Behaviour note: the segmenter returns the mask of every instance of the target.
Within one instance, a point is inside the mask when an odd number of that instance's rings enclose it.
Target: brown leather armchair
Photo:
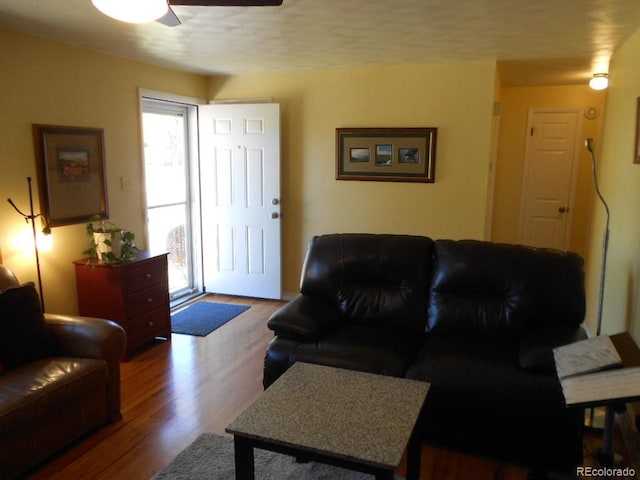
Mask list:
[[[44,313],[44,322],[55,346],[52,354],[15,366],[11,366],[0,373],[0,478],[14,478],[99,425],[120,420],[120,363],[126,344],[126,334],[118,324],[109,320],[77,316]],[[20,285],[14,274],[6,267],[0,265],[0,295],[4,295]],[[0,323],[4,319],[0,311]]]

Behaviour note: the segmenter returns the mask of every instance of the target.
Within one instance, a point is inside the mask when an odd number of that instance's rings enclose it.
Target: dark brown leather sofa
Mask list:
[[[126,345],[126,334],[120,326],[108,320],[67,315],[42,314],[36,290],[32,284],[21,285],[9,269],[0,265],[0,478],[10,479],[20,475],[74,440],[102,424],[120,420],[120,362]]]
[[[426,237],[396,235],[334,234],[315,237],[310,243],[302,273],[300,295],[270,317],[268,325],[275,333],[265,357],[264,386],[269,386],[293,363],[301,361],[431,382],[422,430],[425,441],[544,469],[569,469],[582,461],[583,409],[567,409],[555,371],[552,348],[587,337],[581,326],[585,312],[584,267],[582,258],[574,253],[470,240],[432,240]]]

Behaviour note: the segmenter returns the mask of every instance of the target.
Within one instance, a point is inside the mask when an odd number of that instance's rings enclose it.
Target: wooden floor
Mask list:
[[[225,433],[223,428],[262,393],[262,370],[266,346],[274,334],[266,328],[266,321],[272,312],[281,306],[282,302],[219,296],[211,296],[210,300],[251,305],[251,308],[207,337],[173,335],[172,342],[160,342],[136,354],[122,365],[122,421],[106,426],[79,441],[32,473],[28,479],[109,479],[149,479],[203,432]],[[502,465],[489,460],[431,447],[423,446],[422,480],[492,480],[501,471],[505,480],[525,480],[528,470],[514,465]],[[397,473],[404,474],[402,466]]]

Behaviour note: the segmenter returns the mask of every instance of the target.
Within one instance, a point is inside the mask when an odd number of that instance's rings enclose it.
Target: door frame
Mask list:
[[[192,296],[199,295],[204,292],[204,280],[202,258],[202,239],[200,189],[200,167],[198,133],[198,109],[199,105],[207,104],[205,100],[162,92],[143,88],[138,88],[139,104],[140,140],[141,158],[144,159],[144,144],[142,140],[143,124],[143,100],[146,99],[179,104],[188,108],[188,121],[190,125],[188,132],[189,136],[187,140],[189,147],[188,151],[189,159],[189,185],[191,209],[192,247],[192,262],[194,286],[195,291]],[[148,245],[148,235],[146,214],[147,210],[146,193],[141,196],[145,215],[145,226],[144,231],[145,241]],[[179,304],[191,297],[186,296],[175,301]],[[142,169],[145,176],[143,161]]]
[[[573,221],[579,162],[583,120],[583,109],[578,107],[548,107],[546,108],[529,108],[528,113],[527,126],[525,132],[526,137],[523,164],[523,170],[521,186],[518,226],[518,243],[524,243],[524,233],[526,204],[528,193],[526,188],[529,180],[531,156],[529,151],[531,146],[532,136],[530,132],[533,127],[534,114],[539,113],[576,113],[576,127],[574,151],[571,170],[571,176],[567,206],[568,208],[563,246],[562,250],[568,250],[571,242],[571,233]]]

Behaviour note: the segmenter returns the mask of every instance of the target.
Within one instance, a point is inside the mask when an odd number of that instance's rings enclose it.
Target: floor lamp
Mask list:
[[[587,149],[591,154],[594,183],[596,193],[605,210],[606,216],[605,230],[604,235],[602,249],[602,257],[599,292],[596,331],[596,336],[600,336],[602,331],[602,317],[604,293],[605,289],[606,271],[609,237],[610,213],[609,207],[600,190],[597,176],[596,163],[596,159],[594,149],[594,140],[588,137],[585,141],[585,145]],[[590,409],[589,427],[599,430],[603,427],[594,427],[594,408]]]
[[[8,203],[24,218],[27,223],[31,222],[34,246],[39,294],[42,311],[45,310],[41,275],[39,255],[39,250],[37,240],[37,235],[35,223],[36,218],[41,217],[45,221],[45,226],[42,231],[43,233],[47,235],[51,233],[50,227],[42,214],[34,214],[33,204],[32,183],[32,177],[27,177],[29,196],[30,213],[28,214],[21,211],[10,198],[7,199]]]
[[[602,316],[604,292],[605,287],[606,271],[607,258],[609,238],[610,212],[608,205],[601,193],[598,181],[596,167],[596,160],[594,150],[594,142],[592,138],[586,138],[585,143],[586,147],[591,154],[593,175],[594,179],[595,190],[599,199],[605,208],[606,216],[606,220],[602,251],[602,262],[600,276],[600,284],[597,319],[596,330],[596,335],[600,337],[602,328]]]

